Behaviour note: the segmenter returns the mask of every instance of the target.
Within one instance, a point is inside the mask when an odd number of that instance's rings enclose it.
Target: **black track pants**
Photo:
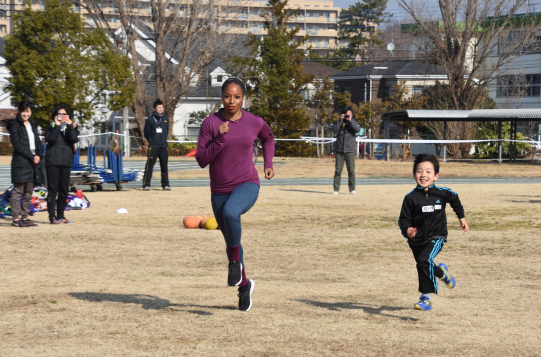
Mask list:
[[[435,265],[434,259],[441,250],[445,242],[443,238],[435,238],[422,245],[415,246],[409,245],[412,251],[415,259],[418,273],[419,285],[419,292],[424,294],[433,293],[438,293],[438,287],[437,278],[442,278],[444,274],[442,269]]]
[[[50,221],[54,220],[55,218],[60,219],[64,219],[64,213],[66,205],[66,201],[69,189],[70,179],[71,167],[66,167],[48,166],[47,169],[48,188],[47,207]],[[56,207],[56,218],[55,216],[55,205]],[[56,198],[58,193],[58,200]]]
[[[143,182],[143,187],[150,186],[151,178],[152,180],[153,168],[158,158],[160,162],[161,176],[161,187],[169,186],[168,173],[168,147],[150,147],[148,153]]]

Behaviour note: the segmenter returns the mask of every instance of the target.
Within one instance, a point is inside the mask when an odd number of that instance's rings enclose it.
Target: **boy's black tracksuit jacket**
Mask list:
[[[435,237],[442,237],[446,242],[447,234],[447,223],[445,211],[446,204],[449,203],[460,220],[465,217],[464,209],[460,201],[457,193],[446,187],[438,187],[433,184],[426,192],[423,188],[418,186],[406,195],[404,199],[398,223],[403,236],[407,238],[410,245],[421,245],[426,243]],[[417,233],[414,238],[408,239],[407,230],[411,227],[417,228]]]

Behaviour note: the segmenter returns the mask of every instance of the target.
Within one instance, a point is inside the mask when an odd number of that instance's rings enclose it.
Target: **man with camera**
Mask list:
[[[345,160],[348,173],[348,186],[351,194],[356,194],[355,189],[355,163],[357,142],[356,141],[356,135],[361,129],[357,121],[353,119],[353,113],[352,108],[347,107],[341,111],[341,119],[333,124],[333,132],[337,134],[335,146],[335,153],[336,159],[334,181],[334,194],[338,194],[340,189],[341,180],[341,176]]]

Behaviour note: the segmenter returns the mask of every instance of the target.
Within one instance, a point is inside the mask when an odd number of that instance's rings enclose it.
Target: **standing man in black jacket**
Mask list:
[[[162,101],[156,100],[153,105],[154,110],[151,116],[146,121],[144,129],[144,135],[149,144],[148,154],[143,183],[143,189],[146,191],[150,191],[150,183],[152,178],[153,168],[158,157],[160,161],[161,177],[161,183],[163,190],[170,190],[168,175],[168,149],[167,138],[169,130],[169,120],[164,111],[164,106]]]
[[[346,163],[348,174],[348,183],[350,194],[356,194],[355,189],[355,163],[357,143],[356,142],[356,135],[361,129],[359,124],[353,118],[353,113],[352,108],[348,107],[342,110],[341,119],[333,124],[333,132],[337,134],[335,152],[336,159],[334,181],[334,194],[338,194],[340,189],[341,174],[343,170],[344,160]]]

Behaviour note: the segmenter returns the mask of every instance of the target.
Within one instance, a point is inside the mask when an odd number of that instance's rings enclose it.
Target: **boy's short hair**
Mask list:
[[[417,155],[414,162],[413,170],[413,174],[415,174],[417,168],[420,163],[425,162],[430,162],[434,165],[435,174],[439,174],[439,161],[436,155],[427,153],[424,153]]]
[[[158,105],[162,105],[162,106],[164,105],[162,101],[158,99],[158,100],[155,101],[153,105],[154,110]]]
[[[347,112],[347,111],[345,108],[341,110],[340,114],[346,114]]]

